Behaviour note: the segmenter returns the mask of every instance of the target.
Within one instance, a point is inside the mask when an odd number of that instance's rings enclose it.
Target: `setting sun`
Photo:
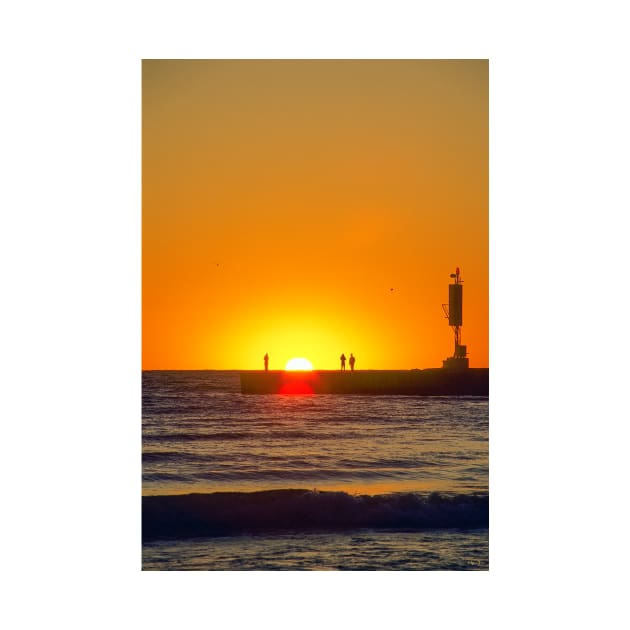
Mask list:
[[[313,370],[313,366],[311,362],[304,358],[292,358],[286,363],[285,370],[290,371],[309,371]]]
[[[465,279],[465,320],[461,339],[472,367],[488,367],[488,61],[483,59],[197,60],[144,59],[142,67],[142,365],[145,370],[191,369],[260,370],[268,353],[268,370],[279,371],[297,351],[320,370],[339,370],[341,354],[355,353],[360,370],[390,370],[439,367],[453,349],[453,333],[440,306],[448,300],[449,273],[459,266]],[[291,364],[286,370],[311,370],[315,368]]]

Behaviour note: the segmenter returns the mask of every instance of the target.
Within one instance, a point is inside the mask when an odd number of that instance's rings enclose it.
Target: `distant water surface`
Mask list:
[[[371,522],[374,502],[359,497],[377,495],[381,510],[400,510],[400,531],[354,531],[312,532],[313,511],[291,532],[222,533],[221,537],[144,538],[143,569],[352,569],[385,568],[394,569],[487,568],[487,525],[471,529],[470,524],[478,522],[478,502],[471,520],[469,496],[476,500],[488,494],[488,399],[475,397],[441,397],[330,395],[293,396],[271,395],[241,395],[239,373],[210,371],[143,372],[142,462],[143,496],[236,492],[232,500],[240,506],[247,493],[271,490],[305,489],[314,492],[301,499],[314,509],[329,510],[336,490],[356,499],[344,499],[349,515],[342,523]],[[462,515],[461,528],[420,529],[445,510]],[[265,495],[265,515],[271,508],[268,496],[280,501],[293,500],[289,494]],[[433,492],[450,499],[448,503],[424,500]],[[417,532],[402,532],[412,522]],[[401,493],[411,494],[406,503],[401,500]]]

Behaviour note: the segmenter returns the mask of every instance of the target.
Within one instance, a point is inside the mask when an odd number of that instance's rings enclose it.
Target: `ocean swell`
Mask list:
[[[474,529],[488,527],[488,495],[454,495],[403,493],[368,496],[356,496],[341,492],[323,492],[298,489],[285,489],[254,492],[222,492],[216,493],[142,497],[142,528],[144,541],[165,538],[182,538],[225,535],[253,532],[285,531],[344,530],[375,528],[406,531],[420,529],[449,528]]]

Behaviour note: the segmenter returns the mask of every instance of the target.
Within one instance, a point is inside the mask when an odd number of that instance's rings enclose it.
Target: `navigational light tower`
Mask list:
[[[467,369],[469,366],[469,361],[466,356],[467,352],[466,346],[461,344],[461,333],[460,329],[463,323],[463,282],[460,278],[460,270],[458,266],[455,273],[449,276],[454,280],[449,286],[449,303],[441,305],[447,319],[454,332],[454,340],[455,344],[453,356],[443,361],[443,368],[455,370],[460,369]]]

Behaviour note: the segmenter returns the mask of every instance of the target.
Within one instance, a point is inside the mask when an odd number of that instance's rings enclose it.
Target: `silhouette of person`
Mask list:
[[[349,363],[351,371],[354,371],[354,367],[356,359],[355,358],[352,353],[350,354]]]
[[[345,365],[346,359],[345,354],[342,353],[341,357],[340,355],[341,367],[341,371],[345,371]]]
[[[269,357],[267,353],[264,356],[264,361],[265,371],[269,371],[268,370]]]

